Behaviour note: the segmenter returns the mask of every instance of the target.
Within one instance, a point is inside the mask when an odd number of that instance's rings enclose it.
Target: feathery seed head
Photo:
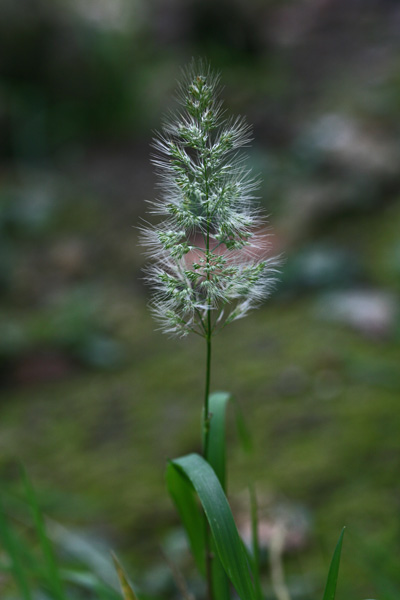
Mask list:
[[[155,291],[151,307],[165,332],[182,336],[193,332],[208,338],[218,329],[234,320],[244,316],[268,296],[275,280],[277,261],[266,257],[266,236],[259,233],[263,222],[259,209],[253,205],[254,193],[259,184],[244,167],[238,151],[251,141],[251,130],[242,118],[224,120],[221,105],[218,99],[218,79],[204,63],[193,63],[180,87],[180,100],[183,110],[167,123],[153,144],[158,154],[152,160],[159,176],[160,200],[151,203],[151,212],[164,216],[164,222],[155,226],[147,226],[142,229],[142,240],[152,260],[152,264],[146,269],[146,279]]]

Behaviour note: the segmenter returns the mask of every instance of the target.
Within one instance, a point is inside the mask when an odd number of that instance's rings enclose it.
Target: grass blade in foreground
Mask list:
[[[14,580],[20,591],[21,595],[21,600],[33,600],[28,581],[25,576],[25,569],[22,563],[17,540],[16,540],[13,532],[9,526],[7,520],[1,501],[0,502],[0,540],[11,562],[11,570]]]
[[[200,511],[195,497],[195,493],[190,482],[175,469],[167,468],[167,485],[168,491],[175,504],[188,537],[192,553],[199,571],[204,577],[206,573],[205,554],[205,521],[203,515]]]
[[[219,558],[228,576],[242,600],[257,600],[251,578],[247,557],[240,538],[227,500],[218,478],[210,465],[200,456],[196,454],[191,454],[174,460],[169,463],[167,471],[167,480],[172,475],[178,473],[190,480],[198,495],[207,518]]]
[[[208,463],[210,464],[218,478],[225,493],[226,493],[226,473],[227,469],[226,462],[226,415],[228,403],[232,403],[233,398],[228,392],[214,392],[209,397],[209,412],[211,416],[206,457]],[[214,556],[211,563],[211,568],[213,593],[213,597],[219,600],[229,600],[229,582],[225,570],[222,565],[214,548],[212,546],[211,551]],[[239,434],[245,450],[248,448],[247,439],[244,439],[246,432],[244,421],[237,406],[235,406],[236,410],[236,417]]]
[[[55,600],[67,600],[64,590],[61,577],[50,540],[47,535],[43,516],[39,507],[35,492],[24,470],[22,470],[22,475],[24,482],[28,503],[31,509],[35,527],[45,561],[48,579],[48,582],[51,587]]]
[[[223,392],[217,392],[209,395],[209,412],[211,416],[206,458],[208,462],[212,467],[219,480],[224,491],[226,492],[226,412],[228,403],[231,398],[230,394]],[[211,552],[213,557],[211,561],[211,578],[213,598],[220,600],[229,600],[230,596],[229,589],[229,581],[224,568],[219,558],[213,541],[211,547]]]
[[[333,555],[329,569],[327,581],[323,598],[323,600],[334,600],[335,598],[338,575],[339,569],[341,552],[343,539],[345,528],[343,528],[341,533]]]
[[[244,452],[249,453],[252,449],[252,443],[251,436],[247,429],[240,407],[231,394],[227,392],[215,392],[209,395],[209,411],[211,415],[209,435],[208,443],[207,460],[214,470],[219,479],[224,491],[226,490],[226,413],[229,403],[233,406],[235,413],[237,430],[241,446]]]
[[[211,418],[207,454],[206,458],[208,462],[212,467],[219,480],[224,491],[226,491],[226,410],[228,402],[231,398],[230,394],[225,392],[217,392],[210,395],[209,400],[209,411],[212,416]]]
[[[214,540],[212,540],[211,546],[211,550],[213,557],[211,564],[211,576],[212,594],[212,598],[216,600],[230,600],[230,589],[229,580],[227,576],[226,572],[219,558],[218,554]]]
[[[119,579],[124,600],[138,600],[138,599],[129,583],[127,578],[116,556],[112,552],[112,556],[116,571]]]

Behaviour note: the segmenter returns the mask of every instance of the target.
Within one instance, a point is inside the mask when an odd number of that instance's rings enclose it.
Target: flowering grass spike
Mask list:
[[[248,145],[251,139],[250,128],[242,118],[226,119],[218,97],[218,78],[202,63],[193,63],[180,89],[181,111],[163,129],[154,144],[157,154],[153,161],[159,176],[161,197],[151,204],[151,212],[165,217],[160,225],[143,228],[143,240],[154,262],[146,269],[147,279],[154,291],[152,308],[164,331],[181,336],[193,332],[209,339],[216,330],[241,317],[267,297],[274,281],[276,261],[266,258],[266,236],[260,233],[263,222],[259,209],[253,205],[257,182],[245,166],[239,150]]]

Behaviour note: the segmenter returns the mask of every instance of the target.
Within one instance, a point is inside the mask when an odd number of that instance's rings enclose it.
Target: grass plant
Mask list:
[[[193,62],[185,76],[179,94],[181,110],[169,119],[154,144],[157,154],[153,160],[159,176],[161,194],[159,199],[151,203],[151,212],[163,217],[161,223],[143,228],[143,242],[148,248],[152,261],[145,273],[154,293],[150,307],[166,333],[183,336],[193,333],[204,338],[206,347],[203,423],[203,455],[192,454],[170,461],[167,472],[168,488],[183,521],[197,566],[207,581],[207,596],[209,600],[229,600],[231,583],[242,600],[259,600],[263,597],[260,583],[255,492],[251,490],[252,508],[253,553],[248,552],[240,538],[226,496],[226,460],[225,415],[229,395],[225,393],[210,394],[212,337],[228,324],[245,316],[268,296],[276,278],[278,261],[268,256],[268,246],[264,220],[254,201],[258,182],[245,167],[240,150],[250,143],[250,128],[242,118],[230,119],[226,117],[219,99],[218,78],[206,64]],[[334,600],[343,531],[330,568],[324,598]],[[202,509],[200,513],[193,492],[197,493]]]
[[[85,544],[77,537],[71,545],[71,534],[65,535],[62,528],[46,519],[41,509],[35,490],[24,470],[22,470],[23,494],[24,502],[21,510],[13,508],[9,501],[0,503],[0,571],[4,577],[1,581],[1,598],[7,599],[30,600],[119,600],[120,596],[116,585],[101,568],[94,569],[96,552],[94,548],[85,548]],[[76,548],[75,557],[72,549],[74,544]],[[121,571],[116,572],[121,578]],[[71,554],[67,559],[65,554]]]
[[[183,336],[193,333],[205,339],[205,369],[202,425],[203,455],[193,453],[171,460],[167,467],[167,487],[181,517],[197,568],[206,581],[206,593],[209,600],[232,600],[234,588],[241,600],[262,600],[264,593],[261,587],[256,493],[250,486],[251,503],[252,547],[247,549],[239,534],[227,499],[226,478],[226,411],[233,398],[226,392],[211,393],[211,371],[212,341],[215,334],[232,322],[245,316],[269,295],[276,277],[278,261],[268,255],[268,242],[261,211],[254,205],[257,182],[245,166],[240,152],[250,141],[250,129],[243,119],[227,119],[219,99],[218,79],[205,63],[192,63],[180,88],[181,111],[166,123],[155,143],[157,154],[154,160],[160,179],[160,198],[151,204],[151,212],[164,217],[161,223],[143,226],[142,235],[152,260],[145,275],[154,292],[151,307],[163,330],[171,335]],[[56,600],[83,598],[70,583],[79,579],[60,566],[32,485],[24,474],[25,491],[39,548],[40,560],[28,551],[6,512],[0,507],[0,537],[3,549],[1,569],[13,577],[22,600],[37,599],[39,589],[46,591],[39,597]],[[342,531],[331,562],[323,600],[335,600],[343,535]],[[113,600],[118,597],[116,591],[95,578],[86,587],[86,597]],[[113,557],[124,600],[136,600],[137,596],[118,560]],[[249,442],[238,411],[238,427],[245,446]]]

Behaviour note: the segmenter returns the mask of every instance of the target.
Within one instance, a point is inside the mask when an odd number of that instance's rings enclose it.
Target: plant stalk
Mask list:
[[[206,329],[206,366],[205,391],[203,417],[203,452],[205,460],[208,461],[209,436],[211,417],[209,410],[210,381],[211,371],[211,356],[212,340],[211,317],[211,301],[208,296],[207,326]],[[212,567],[211,539],[209,526],[205,520],[205,541],[207,589],[208,600],[213,600]],[[206,249],[207,280],[210,281],[210,216],[208,208],[207,211],[207,220]],[[204,167],[204,174],[206,186],[206,194],[208,199],[208,178],[207,169]]]
[[[208,452],[209,438],[210,424],[211,416],[209,412],[210,379],[211,371],[211,335],[209,332],[206,341],[206,366],[205,389],[204,405],[203,420],[203,450],[204,458],[208,461]],[[208,320],[210,320],[210,314],[208,314]]]
[[[211,316],[209,310],[207,319],[208,329],[206,340],[206,367],[205,390],[203,417],[203,453],[204,457],[208,462],[208,452],[209,440],[210,422],[211,416],[209,412],[210,377],[211,371]],[[205,519],[205,541],[207,588],[207,592],[208,600],[213,600],[212,571],[212,561],[210,533],[209,527],[207,522]]]

